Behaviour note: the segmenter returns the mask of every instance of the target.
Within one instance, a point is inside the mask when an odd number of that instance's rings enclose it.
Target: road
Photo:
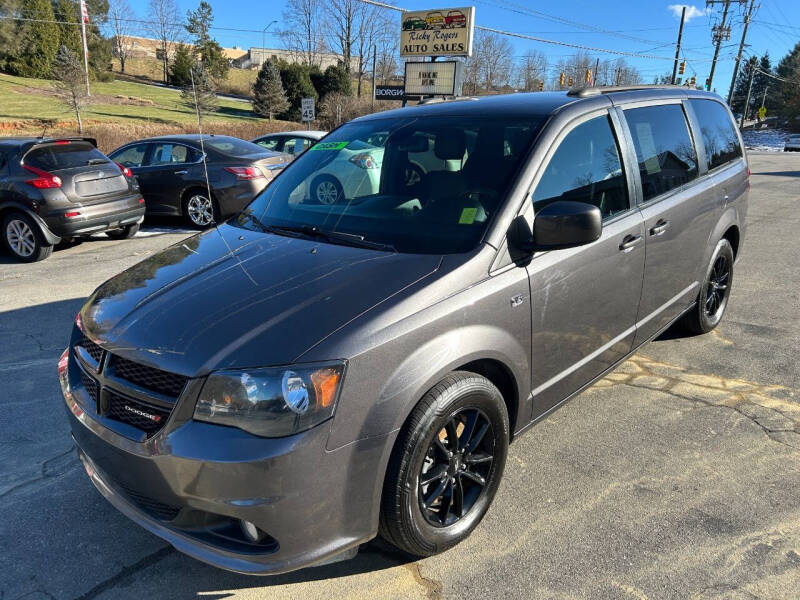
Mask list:
[[[728,315],[714,334],[686,339],[669,332],[513,444],[499,495],[484,521],[467,542],[439,556],[414,562],[375,541],[363,547],[354,560],[263,579],[226,573],[183,556],[118,514],[93,488],[78,463],[71,444],[54,369],[82,300],[103,280],[186,235],[166,232],[127,241],[91,241],[54,253],[46,262],[19,266],[0,254],[0,510],[3,516],[0,537],[0,595],[1,599],[256,598],[688,598],[796,598],[800,585],[800,377],[796,356],[800,343],[799,243],[800,155],[751,155],[752,187],[748,233],[737,268]]]

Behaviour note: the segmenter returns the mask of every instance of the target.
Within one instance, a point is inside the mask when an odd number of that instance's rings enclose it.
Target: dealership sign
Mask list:
[[[474,25],[474,7],[402,12],[401,17],[401,43],[400,56],[434,57],[451,56],[471,56]]]
[[[437,62],[407,62],[405,74],[405,96],[460,96],[463,82],[463,63],[456,61],[439,61]]]
[[[375,98],[379,100],[404,100],[404,86],[400,85],[377,85],[375,88]]]

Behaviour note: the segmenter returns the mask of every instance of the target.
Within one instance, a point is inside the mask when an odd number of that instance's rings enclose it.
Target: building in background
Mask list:
[[[277,61],[282,60],[289,63],[304,63],[303,54],[299,52],[290,50],[252,47],[247,51],[242,53],[240,57],[232,60],[232,66],[244,69],[258,69],[267,60]],[[334,53],[320,52],[317,55],[320,69],[324,71],[328,66],[342,64],[344,60],[343,55]],[[358,68],[358,56],[351,56],[351,71],[356,71]]]

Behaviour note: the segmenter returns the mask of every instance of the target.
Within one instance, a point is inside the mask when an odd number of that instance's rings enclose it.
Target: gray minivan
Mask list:
[[[58,369],[73,436],[90,479],[105,497],[124,514],[184,552],[216,566],[247,573],[277,573],[349,555],[377,534],[411,555],[426,556],[446,549],[467,537],[485,515],[500,483],[510,442],[678,320],[693,333],[710,332],[724,315],[745,230],[750,171],[729,109],[715,94],[671,88],[593,88],[563,93],[533,93],[461,99],[377,113],[344,124],[295,160],[239,215],[139,263],[98,287],[81,310]],[[345,190],[369,189],[366,195],[341,196],[323,205],[308,191],[319,170],[335,168],[337,154],[344,149],[379,186],[346,185]],[[382,154],[352,153],[378,132],[385,137]],[[405,178],[410,155],[428,152],[419,178]]]

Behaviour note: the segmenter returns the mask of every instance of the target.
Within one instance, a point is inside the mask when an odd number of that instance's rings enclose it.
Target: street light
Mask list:
[[[262,59],[264,55],[265,57],[265,34],[267,30],[271,26],[276,23],[277,23],[277,20],[272,20],[262,31]],[[264,60],[260,61],[263,65]]]

